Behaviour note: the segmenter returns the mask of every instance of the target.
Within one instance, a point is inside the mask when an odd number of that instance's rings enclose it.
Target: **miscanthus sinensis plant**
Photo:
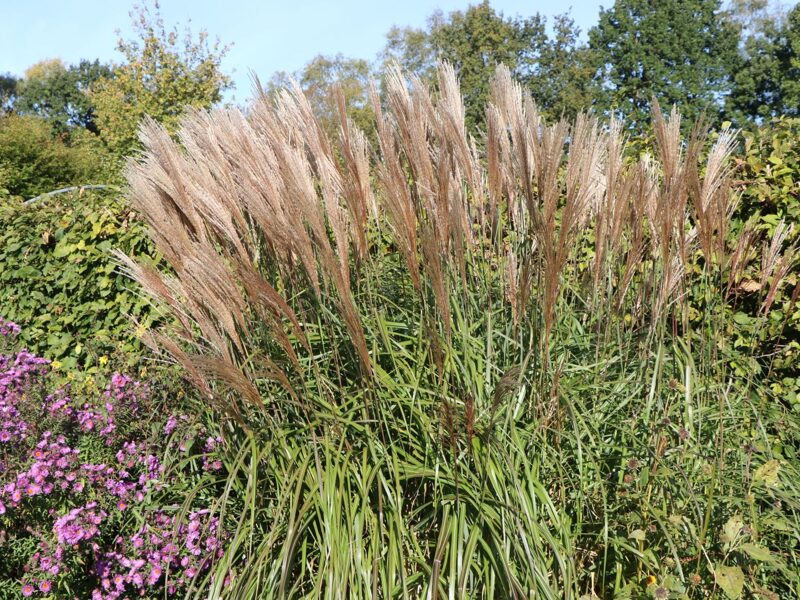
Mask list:
[[[177,361],[224,425],[231,452],[224,461],[228,481],[216,509],[239,519],[204,597],[259,598],[576,598],[653,595],[657,597],[798,593],[798,505],[797,417],[766,387],[765,360],[734,348],[727,338],[732,306],[745,305],[761,320],[796,262],[781,234],[764,241],[754,227],[735,228],[730,159],[737,137],[727,128],[710,136],[701,124],[682,140],[679,114],[655,111],[653,152],[629,157],[621,124],[581,116],[573,123],[546,123],[525,91],[500,67],[493,82],[484,136],[468,136],[455,71],[443,64],[434,94],[420,80],[390,71],[382,98],[374,91],[375,145],[342,114],[338,136],[328,137],[299,88],[257,97],[246,114],[234,108],[192,112],[175,139],[152,121],[140,130],[145,153],[128,164],[129,196],[171,270],[162,272],[123,254],[118,258],[173,324],[147,334],[152,347]],[[762,280],[757,287],[745,275],[755,269]]]

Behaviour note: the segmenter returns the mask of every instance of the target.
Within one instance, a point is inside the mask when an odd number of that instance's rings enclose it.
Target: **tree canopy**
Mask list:
[[[526,89],[547,119],[572,118],[582,110],[623,117],[631,130],[648,127],[653,97],[664,106],[676,104],[689,124],[703,114],[718,122],[729,119],[743,128],[780,116],[800,116],[800,6],[783,12],[770,0],[728,0],[724,10],[720,0],[617,0],[602,12],[586,40],[568,13],[548,20],[540,14],[507,16],[484,0],[458,11],[432,13],[423,27],[393,26],[386,34],[384,47],[373,60],[341,55],[318,55],[296,73],[278,72],[268,79],[266,91],[278,91],[293,78],[300,84],[324,128],[336,134],[339,105],[333,87],[339,88],[348,116],[374,140],[374,116],[369,94],[372,85],[380,86],[389,66],[395,63],[434,87],[437,61],[453,64],[463,93],[468,128],[474,134],[484,128],[484,109],[496,65],[503,63]],[[5,142],[2,178],[6,194],[28,195],[79,179],[89,163],[103,166],[104,180],[118,180],[123,159],[139,149],[137,130],[146,114],[174,133],[188,108],[208,108],[219,103],[233,82],[221,67],[230,47],[210,39],[206,31],[197,32],[165,24],[156,0],[133,10],[134,36],[116,42],[122,60],[112,65],[90,58],[71,65],[54,58],[35,63],[21,77],[11,74],[0,75],[0,118]],[[42,166],[42,178],[32,179],[25,161]],[[42,143],[40,155],[32,156],[28,138]],[[55,164],[63,164],[63,178],[53,176]],[[41,136],[49,126],[51,140]]]
[[[434,79],[437,54],[429,29],[393,26],[386,34],[386,42],[378,57],[379,68],[385,70],[390,64],[397,64],[404,72],[417,75],[426,81],[432,83]],[[440,12],[436,12],[429,19],[429,24],[433,26],[443,18]]]
[[[110,77],[112,72],[110,67],[97,61],[82,60],[78,65],[66,66],[60,59],[49,59],[35,64],[26,71],[24,78],[17,83],[14,108],[17,113],[40,116],[50,123],[57,133],[62,133],[73,127],[82,127],[94,133],[98,132],[95,120],[95,110],[88,93],[91,86],[101,79]]]
[[[292,79],[296,81],[304,91],[323,126],[327,128],[329,133],[335,133],[338,111],[337,101],[333,89],[335,85],[343,96],[348,116],[362,129],[369,130],[373,119],[373,113],[369,98],[369,91],[374,72],[368,60],[348,58],[339,54],[333,57],[320,55],[316,56],[299,71],[291,74],[284,72],[276,72],[267,84],[265,92],[272,94],[289,86]]]
[[[439,59],[445,59],[454,66],[459,77],[464,97],[467,123],[470,128],[483,122],[482,111],[488,97],[491,82],[497,64],[505,64],[516,77],[524,79],[532,69],[537,49],[541,48],[546,38],[543,18],[538,14],[528,18],[509,18],[495,11],[487,1],[470,7],[465,11],[455,11],[441,22],[432,24],[431,39]]]
[[[187,28],[181,35],[177,27],[167,28],[160,14],[158,4],[151,8],[145,5],[136,13],[132,13],[136,37],[131,40],[118,39],[117,49],[124,55],[124,61],[113,68],[112,76],[101,79],[91,89],[89,95],[96,108],[98,126],[102,139],[113,153],[119,156],[128,154],[138,147],[137,129],[144,116],[148,115],[171,130],[175,130],[187,107],[208,108],[221,100],[223,92],[232,86],[230,77],[222,72],[221,63],[230,48],[218,41],[210,43],[207,32],[203,30],[196,36]]]
[[[749,119],[766,119],[782,115],[791,116],[800,116],[800,5],[796,5],[783,19],[775,18],[764,21],[757,31],[751,31],[744,41],[743,64],[734,77],[734,88],[730,103],[730,111],[742,121]]]
[[[6,113],[11,107],[16,95],[17,78],[9,73],[4,74],[0,74],[0,115]]]
[[[119,39],[117,49],[123,54],[123,61],[113,65],[102,64],[97,60],[83,60],[75,65],[67,65],[58,59],[43,60],[30,67],[19,80],[11,74],[0,77],[0,195],[29,197],[63,185],[112,182],[119,179],[122,159],[138,149],[137,130],[145,114],[175,131],[187,107],[208,108],[221,101],[223,92],[231,86],[231,80],[220,67],[228,48],[218,42],[210,43],[206,31],[195,36],[188,28],[181,35],[176,27],[166,27],[160,13],[158,2],[137,8],[133,13],[135,37],[129,40]]]
[[[601,11],[598,24],[589,31],[589,42],[596,65],[595,77],[600,108],[625,118],[627,123],[634,127],[649,122],[651,100],[655,98],[663,105],[677,105],[688,122],[695,121],[703,112],[715,117],[722,111],[724,97],[729,93],[733,74],[738,63],[738,39],[736,26],[723,15],[720,0],[617,0],[612,7]]]

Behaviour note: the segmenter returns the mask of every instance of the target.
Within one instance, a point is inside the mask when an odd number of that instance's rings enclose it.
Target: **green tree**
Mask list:
[[[206,31],[201,31],[196,38],[187,27],[182,37],[176,27],[169,29],[165,26],[157,1],[152,7],[142,6],[132,13],[137,40],[118,40],[117,49],[123,54],[125,61],[113,69],[113,76],[98,80],[89,93],[96,108],[96,121],[102,138],[112,153],[118,157],[126,156],[138,148],[137,130],[142,118],[147,115],[162,123],[171,131],[175,131],[187,107],[208,108],[221,100],[223,92],[233,86],[230,77],[221,71],[221,63],[230,47],[217,41],[211,44]]]
[[[111,69],[97,60],[93,61],[83,60],[77,65],[67,67],[59,59],[49,59],[35,64],[26,71],[25,76],[17,85],[14,108],[17,113],[35,115],[39,116],[51,123],[56,133],[63,133],[74,127],[81,127],[97,134],[94,107],[87,93],[91,86],[101,78],[110,76]]]
[[[742,42],[752,37],[763,37],[771,34],[777,25],[783,24],[786,15],[782,6],[768,0],[728,0],[728,13],[732,21],[739,26]]]
[[[759,31],[747,36],[744,43],[744,65],[737,71],[734,81],[734,89],[730,99],[730,111],[741,120],[748,119],[760,120],[780,116],[800,116],[800,4],[791,10],[784,19],[777,17],[765,22]]]
[[[407,72],[413,72],[433,84],[436,60],[448,61],[456,67],[464,96],[468,125],[472,128],[481,127],[484,116],[483,111],[496,65],[502,63],[509,67],[516,78],[528,87],[543,112],[552,118],[571,117],[590,106],[593,92],[592,80],[593,70],[587,47],[580,40],[580,31],[566,13],[554,19],[552,35],[548,35],[546,18],[538,14],[527,18],[507,18],[493,9],[487,0],[480,4],[446,15],[436,11],[429,19],[427,29],[392,28],[387,35],[387,42],[378,60],[384,65],[395,61]]]
[[[406,73],[417,75],[427,82],[432,83],[434,79],[437,59],[437,55],[430,31],[432,27],[442,20],[441,12],[437,12],[429,18],[429,29],[393,26],[386,34],[386,42],[378,57],[378,61],[384,71],[390,64],[397,64]]]
[[[580,30],[568,15],[562,14],[554,18],[552,35],[543,40],[539,48],[529,60],[532,68],[522,77],[543,113],[551,118],[562,118],[573,119],[579,112],[588,110],[591,106],[595,95],[595,91],[592,79],[594,72],[590,49],[580,41]]]
[[[651,98],[655,97],[662,105],[677,104],[688,124],[705,112],[711,117],[719,115],[724,98],[730,92],[733,74],[739,61],[737,27],[722,13],[719,0],[617,0],[613,7],[601,11],[598,24],[589,32],[589,42],[596,64],[596,78],[601,108],[623,117],[634,127],[649,123]]]

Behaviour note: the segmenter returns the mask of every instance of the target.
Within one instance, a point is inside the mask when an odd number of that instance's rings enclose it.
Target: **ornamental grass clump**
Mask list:
[[[374,139],[356,128],[341,108],[338,136],[328,136],[299,87],[256,97],[246,115],[237,109],[198,110],[187,116],[176,140],[152,120],[140,129],[145,152],[128,164],[129,199],[145,220],[169,272],[119,253],[124,269],[141,284],[170,325],[148,332],[150,346],[179,363],[224,424],[226,488],[215,503],[218,512],[240,517],[203,597],[380,597],[569,598],[658,593],[698,596],[738,590],[797,591],[798,500],[796,415],[767,386],[768,360],[729,343],[734,311],[752,310],[754,323],[769,317],[772,296],[797,265],[780,233],[760,260],[761,233],[751,227],[738,239],[729,161],[737,136],[728,128],[711,135],[701,123],[683,140],[679,114],[653,111],[655,142],[652,153],[630,154],[621,124],[581,115],[574,123],[546,123],[530,96],[499,67],[486,111],[486,135],[469,136],[455,71],[441,64],[435,94],[420,79],[391,70],[382,96],[373,91]],[[759,271],[764,283],[755,290],[739,284]]]

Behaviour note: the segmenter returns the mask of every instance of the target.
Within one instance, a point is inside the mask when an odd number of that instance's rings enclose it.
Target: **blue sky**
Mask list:
[[[161,0],[161,10],[167,24],[191,22],[192,30],[207,29],[211,36],[234,44],[224,64],[236,82],[235,99],[243,99],[249,96],[250,86],[249,73],[252,68],[263,81],[277,70],[296,71],[317,54],[335,54],[372,59],[383,46],[385,33],[393,25],[423,26],[428,16],[437,8],[446,12],[467,7],[469,0],[232,0],[222,1],[200,0]],[[121,29],[123,37],[130,37],[129,12],[134,2],[120,0],[1,0],[3,19],[0,23],[0,71],[21,75],[28,66],[44,58],[60,58],[67,63],[77,62],[82,58],[98,58],[104,61],[119,60],[120,56],[115,50],[116,30]],[[562,3],[515,0],[492,0],[492,6],[506,15],[530,15],[536,12],[549,16],[571,9],[571,14],[584,33],[596,22],[602,0],[568,0]],[[605,0],[605,6],[613,4],[613,0]]]

